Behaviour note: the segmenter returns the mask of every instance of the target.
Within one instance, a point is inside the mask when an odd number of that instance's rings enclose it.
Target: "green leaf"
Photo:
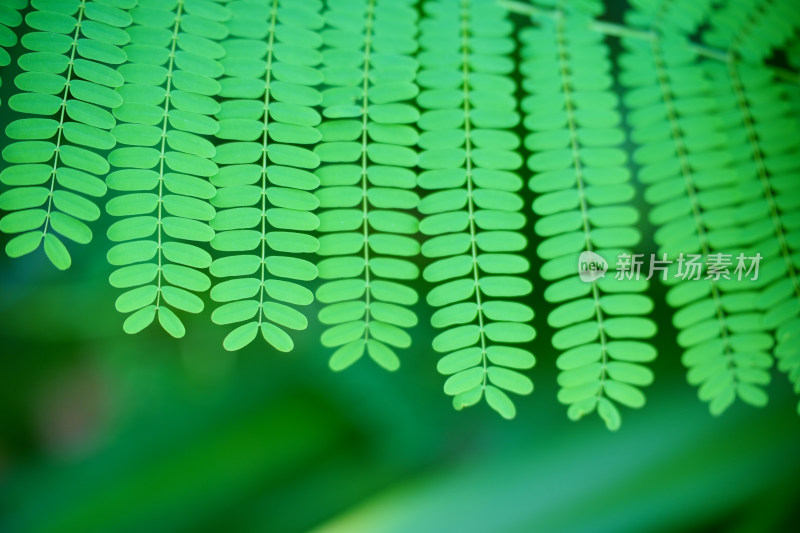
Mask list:
[[[645,397],[639,389],[627,384],[612,380],[606,380],[603,387],[609,398],[617,401],[631,408],[639,408],[643,406],[645,402]]]
[[[30,231],[16,236],[8,241],[5,248],[7,255],[12,258],[17,258],[32,252],[36,250],[41,242],[43,235],[42,231],[37,230],[35,231]]]
[[[444,331],[436,336],[433,341],[433,349],[439,352],[450,352],[471,346],[475,344],[479,341],[481,334],[480,328],[476,325],[465,325]]]
[[[156,313],[156,309],[154,305],[149,305],[133,313],[126,318],[123,324],[123,330],[129,334],[135,334],[141,331],[153,322]]]
[[[487,370],[487,375],[490,382],[496,386],[515,393],[523,395],[530,394],[533,390],[533,384],[530,379],[516,371],[496,366],[490,366]]]
[[[157,314],[159,322],[165,331],[175,338],[182,338],[185,334],[185,327],[176,314],[167,307],[162,306],[158,308]]]
[[[467,391],[481,384],[484,380],[485,372],[482,367],[474,367],[454,374],[447,379],[444,386],[444,392],[449,395],[456,395]]]
[[[237,351],[243,348],[252,342],[256,337],[259,330],[259,326],[258,322],[249,322],[236,328],[227,334],[223,342],[223,347],[229,351]]]
[[[441,358],[437,365],[437,369],[441,374],[448,375],[454,374],[480,364],[482,360],[482,352],[480,347],[471,347],[452,352]]]
[[[499,413],[504,418],[509,420],[514,418],[516,415],[516,409],[510,398],[501,390],[496,387],[490,385],[486,387],[485,392],[486,400],[490,407]]]
[[[290,337],[282,330],[276,326],[266,322],[262,322],[261,327],[262,335],[267,342],[276,349],[282,352],[288,352],[292,350],[294,346],[294,344]]]
[[[621,417],[618,410],[614,404],[605,398],[599,398],[597,401],[597,411],[601,418],[605,421],[607,428],[611,431],[617,431],[621,425]]]
[[[148,285],[126,291],[116,299],[115,306],[119,312],[124,313],[131,312],[142,308],[154,302],[157,297],[158,291],[156,285]]]
[[[394,371],[398,369],[400,365],[400,361],[394,351],[382,343],[373,339],[369,339],[366,344],[369,356],[378,364],[385,369],[389,371]]]
[[[71,258],[69,252],[61,241],[56,236],[50,233],[44,235],[44,251],[49,260],[60,270],[65,270],[71,266]]]
[[[362,357],[365,350],[366,344],[363,339],[359,338],[344,345],[337,349],[331,357],[328,363],[332,371],[340,371],[346,369]]]
[[[162,286],[161,291],[162,295],[167,303],[173,307],[191,313],[198,313],[204,309],[203,301],[195,295],[185,290],[176,287],[166,286]]]
[[[42,209],[28,209],[20,211],[12,212],[0,219],[0,231],[7,233],[20,233],[36,229],[40,227],[44,224],[46,217],[46,211]]]

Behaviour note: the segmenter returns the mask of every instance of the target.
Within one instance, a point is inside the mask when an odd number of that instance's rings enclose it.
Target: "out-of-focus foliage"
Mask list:
[[[267,358],[256,344],[234,355],[219,348],[221,329],[195,327],[179,342],[156,330],[134,343],[116,328],[123,318],[108,311],[112,290],[105,287],[101,248],[91,244],[74,258],[88,268],[56,276],[42,258],[38,272],[24,272],[14,263],[3,263],[0,318],[4,369],[0,379],[0,450],[0,530],[5,532],[250,531],[434,532],[441,531],[486,532],[566,531],[588,532],[697,531],[784,531],[793,523],[800,440],[790,389],[784,384],[763,411],[736,404],[725,418],[710,418],[684,381],[678,357],[667,355],[655,363],[659,386],[653,389],[650,409],[629,414],[624,431],[610,434],[598,420],[572,425],[555,405],[555,352],[541,341],[540,400],[525,399],[516,423],[507,424],[484,405],[455,417],[442,397],[433,357],[412,357],[397,375],[385,373],[363,360],[345,374],[329,373],[326,355],[307,342],[290,355]],[[677,351],[667,333],[655,339],[668,355]],[[61,315],[56,304],[72,301],[72,313]]]

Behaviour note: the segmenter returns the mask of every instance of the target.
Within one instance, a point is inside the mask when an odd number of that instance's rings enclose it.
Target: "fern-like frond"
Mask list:
[[[215,234],[208,222],[215,217],[215,210],[208,202],[217,192],[207,179],[217,173],[217,166],[211,159],[217,153],[214,145],[203,137],[215,134],[220,128],[212,116],[221,106],[213,99],[221,87],[217,79],[224,69],[217,60],[225,54],[217,41],[228,36],[224,23],[231,15],[225,6],[206,0],[139,0],[137,8],[132,11],[134,25],[127,30],[131,43],[126,49],[129,61],[119,69],[126,83],[118,90],[124,103],[113,111],[120,122],[112,132],[121,146],[110,153],[109,160],[117,169],[108,176],[108,187],[120,193],[106,204],[109,215],[121,218],[108,229],[109,240],[119,243],[108,251],[108,261],[117,268],[110,276],[111,285],[127,290],[116,300],[117,311],[130,314],[123,324],[127,333],[139,332],[153,322],[156,316],[163,329],[175,337],[182,337],[186,330],[174,309],[196,314],[203,309],[203,301],[194,293],[208,290],[211,283],[204,271],[211,263],[211,255],[197,244],[211,241]]]
[[[22,37],[22,46],[29,51],[20,57],[18,63],[23,72],[14,81],[20,92],[9,98],[9,108],[28,116],[9,123],[6,133],[14,141],[3,150],[3,158],[8,165],[0,174],[0,181],[13,188],[0,195],[0,209],[12,211],[0,221],[0,231],[17,235],[7,243],[6,252],[13,258],[33,252],[43,243],[46,255],[56,267],[63,270],[71,265],[71,256],[59,236],[86,245],[92,238],[92,232],[86,223],[99,219],[100,211],[92,197],[99,198],[106,194],[106,186],[98,176],[105,176],[109,169],[107,159],[96,152],[111,149],[116,143],[109,131],[116,123],[107,109],[118,107],[123,101],[113,89],[122,85],[122,77],[113,67],[126,61],[126,53],[119,47],[127,43],[128,37],[122,29],[130,24],[131,18],[125,9],[135,6],[135,0],[65,0],[57,2],[35,2],[35,10],[26,15],[26,24],[34,30]]]
[[[521,67],[527,97],[522,101],[526,128],[531,132],[525,139],[526,147],[533,152],[527,165],[534,174],[529,185],[538,195],[532,207],[539,217],[533,229],[544,239],[536,251],[544,262],[540,273],[549,283],[544,298],[557,306],[548,317],[549,325],[558,330],[553,337],[553,346],[562,352],[558,359],[559,401],[569,405],[568,416],[574,421],[596,410],[611,431],[619,428],[622,419],[614,401],[635,409],[644,406],[645,398],[639,387],[651,384],[654,374],[642,364],[656,358],[656,350],[643,340],[654,336],[657,327],[647,316],[653,309],[652,299],[641,293],[648,288],[647,280],[616,279],[612,270],[604,278],[587,282],[580,279],[576,268],[582,251],[596,252],[613,266],[620,252],[629,252],[642,240],[636,225],[640,213],[631,205],[634,194],[627,165],[627,154],[620,146],[625,142],[617,96],[613,93],[608,50],[601,34],[586,32],[584,18],[579,15],[541,21],[541,28],[524,30],[519,37],[524,44]]]
[[[756,180],[760,186],[758,193],[749,195],[747,202],[736,208],[734,216],[740,227],[736,237],[737,245],[749,248],[751,254],[759,253],[763,256],[758,283],[747,283],[753,298],[758,298],[758,307],[764,311],[764,327],[776,330],[776,347],[774,352],[779,361],[779,368],[788,374],[795,386],[800,388],[800,252],[800,219],[796,214],[800,204],[800,183],[797,179],[800,163],[797,156],[800,151],[800,125],[797,118],[791,115],[791,107],[783,87],[776,83],[771,71],[762,67],[750,67],[731,61],[728,65],[716,63],[706,65],[715,83],[714,92],[716,101],[733,109],[733,114],[722,108],[724,115],[733,119],[724,125],[733,145],[731,149],[743,180]],[[752,292],[763,288],[760,294]],[[739,188],[747,186],[741,182]]]
[[[24,10],[28,4],[28,0],[5,0],[0,6],[0,68],[8,66],[12,60],[7,50],[16,45],[18,41],[17,34],[12,28],[17,28],[22,23],[23,19],[20,11]],[[2,83],[2,78],[0,78],[0,86]]]
[[[737,229],[737,209],[762,191],[757,175],[744,176],[735,169],[735,145],[725,134],[725,114],[716,114],[723,101],[717,102],[715,92],[703,68],[695,62],[696,57],[684,40],[664,37],[650,42],[623,40],[627,51],[621,59],[623,70],[622,81],[628,90],[625,100],[631,110],[629,117],[633,139],[639,146],[634,155],[640,181],[648,187],[644,198],[654,206],[650,212],[650,222],[657,227],[654,240],[673,263],[667,282],[672,285],[667,294],[667,304],[679,309],[672,321],[680,332],[676,340],[684,350],[682,361],[689,368],[688,381],[698,386],[700,399],[708,402],[712,414],[721,414],[737,397],[753,405],[764,405],[768,397],[761,387],[769,381],[771,337],[764,329],[763,315],[758,309],[756,293],[748,281],[728,281],[701,270],[698,278],[680,279],[675,268],[692,254],[698,254],[700,263],[707,263],[725,252],[735,267],[737,253],[745,253],[742,232]],[[683,262],[684,274],[689,271],[688,261]]]
[[[319,320],[328,327],[320,338],[324,346],[336,349],[329,362],[334,371],[346,368],[362,357],[365,351],[377,363],[388,370],[396,370],[400,363],[394,349],[410,347],[411,338],[406,329],[417,324],[417,316],[408,308],[418,302],[417,292],[406,283],[418,277],[418,268],[410,259],[419,254],[419,245],[413,236],[418,231],[418,219],[410,212],[417,206],[418,196],[414,191],[417,154],[414,148],[418,135],[412,125],[420,114],[407,102],[419,92],[414,82],[418,62],[411,56],[416,52],[417,13],[410,0],[341,0],[329,2],[325,17],[327,27],[323,32],[324,116],[328,119],[321,128],[322,141],[314,150],[323,163],[317,173],[322,186],[317,193],[320,203],[320,255],[325,257],[318,264],[320,278],[328,280],[317,289],[317,299],[325,305],[319,313]]]
[[[800,11],[796,0],[724,0],[721,6],[715,7],[714,17],[710,17],[710,28],[703,33],[703,41],[710,45],[733,53],[747,61],[761,62],[772,54],[775,49],[782,48],[796,33],[800,26]]]
[[[322,41],[316,32],[322,28],[321,2],[263,0],[256,2],[232,2],[229,6],[233,17],[226,23],[231,35],[223,44],[225,77],[221,82],[220,97],[224,98],[217,116],[221,129],[215,134],[220,140],[214,160],[221,168],[210,180],[219,189],[211,203],[219,210],[211,225],[217,232],[210,245],[220,253],[211,266],[211,274],[225,281],[217,282],[211,292],[212,299],[224,303],[211,314],[213,322],[224,325],[242,323],[225,336],[224,347],[229,350],[239,349],[252,342],[259,332],[268,343],[280,351],[289,351],[295,345],[286,330],[304,330],[308,323],[306,317],[293,306],[307,306],[313,300],[311,291],[300,284],[317,278],[315,264],[293,255],[314,253],[320,244],[310,233],[318,227],[320,221],[312,212],[319,203],[311,192],[320,182],[311,171],[319,165],[319,158],[308,147],[321,139],[317,129],[321,116],[313,108],[323,100],[314,86],[322,80],[317,67],[321,60],[318,48]]]
[[[516,299],[530,294],[532,286],[525,276],[531,265],[520,253],[525,247],[523,202],[518,192],[523,183],[516,173],[523,161],[516,151],[521,141],[512,130],[519,123],[511,57],[515,44],[510,35],[514,29],[504,10],[491,0],[430,0],[423,6],[426,16],[422,23],[419,83],[423,88],[417,102],[424,111],[419,119],[421,152],[419,186],[429,192],[420,203],[419,210],[425,215],[419,229],[426,237],[421,253],[433,261],[424,269],[424,280],[438,285],[427,294],[427,303],[436,308],[431,325],[444,330],[433,339],[433,349],[444,354],[437,367],[441,373],[450,376],[443,387],[457,409],[473,405],[485,397],[488,404],[506,418],[513,418],[517,410],[505,391],[526,395],[533,391],[532,381],[517,370],[533,367],[535,360],[529,349],[510,345],[530,342],[536,333],[530,324],[534,311]]]

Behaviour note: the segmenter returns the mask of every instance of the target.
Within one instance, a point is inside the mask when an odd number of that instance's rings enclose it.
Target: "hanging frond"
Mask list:
[[[541,20],[541,27],[521,32],[524,84],[528,96],[522,101],[526,128],[531,132],[525,139],[526,147],[533,152],[527,165],[534,174],[529,185],[537,195],[532,208],[539,217],[533,229],[544,239],[536,251],[542,261],[541,276],[549,282],[544,298],[557,306],[548,317],[548,324],[557,330],[551,342],[559,352],[559,401],[569,405],[568,416],[574,421],[596,410],[611,431],[619,428],[622,419],[614,401],[635,409],[644,406],[645,398],[639,387],[651,384],[654,374],[642,364],[656,358],[656,349],[641,340],[651,338],[657,330],[654,322],[645,316],[653,310],[653,301],[642,293],[649,286],[645,279],[615,279],[613,271],[596,280],[583,280],[578,277],[579,256],[583,251],[596,252],[613,266],[620,252],[630,252],[642,240],[636,225],[640,213],[631,205],[634,194],[625,151],[620,147],[626,140],[622,129],[617,97],[612,91],[611,66],[602,34],[585,31],[586,19],[578,15]]]
[[[217,79],[224,69],[218,61],[225,53],[217,41],[228,36],[228,30],[223,23],[231,16],[226,7],[206,0],[139,0],[137,8],[132,11],[134,25],[127,30],[131,43],[126,49],[129,61],[119,69],[126,82],[118,91],[124,103],[113,111],[120,122],[112,131],[120,146],[109,154],[109,161],[117,169],[108,176],[108,186],[119,193],[106,204],[107,213],[120,219],[110,226],[107,237],[116,244],[108,251],[108,261],[117,268],[110,276],[110,285],[126,290],[116,301],[117,310],[128,315],[123,326],[126,333],[137,333],[152,323],[157,315],[160,325],[173,337],[182,337],[186,330],[173,309],[197,314],[204,308],[203,300],[194,293],[207,291],[212,283],[203,271],[212,263],[211,255],[197,244],[211,241],[215,234],[208,223],[216,214],[208,200],[217,192],[207,179],[218,171],[212,159],[216,152],[214,145],[203,137],[216,133],[220,126],[211,116],[221,108],[213,98],[221,89]]]
[[[764,315],[764,328],[776,331],[774,352],[779,361],[779,368],[787,373],[800,392],[800,249],[800,219],[796,214],[800,204],[800,183],[797,179],[800,162],[797,156],[800,151],[800,123],[791,114],[791,107],[783,87],[776,83],[770,70],[760,67],[750,67],[732,61],[728,64],[712,63],[705,65],[714,82],[714,96],[724,117],[733,117],[723,126],[731,139],[731,150],[741,175],[739,187],[747,196],[747,201],[736,208],[733,218],[740,227],[735,235],[738,247],[748,247],[750,256],[759,253],[763,258],[757,283],[747,283],[748,297],[756,300]],[[732,282],[731,289],[743,286]],[[750,181],[757,181],[758,188],[751,185]]]
[[[409,307],[418,302],[417,292],[406,283],[418,277],[418,268],[410,259],[418,254],[419,246],[414,237],[418,229],[418,219],[410,212],[417,206],[418,196],[414,191],[417,154],[414,148],[418,135],[413,125],[420,113],[407,101],[417,95],[416,76],[417,62],[412,56],[416,51],[417,13],[411,0],[338,0],[328,2],[323,35],[324,116],[328,119],[320,128],[323,140],[314,150],[323,164],[316,173],[322,186],[317,193],[320,203],[320,248],[319,277],[327,281],[317,289],[317,299],[324,304],[318,319],[328,327],[320,337],[324,346],[336,349],[330,360],[331,369],[341,370],[353,364],[366,352],[378,364],[388,370],[396,370],[401,363],[394,349],[410,347],[411,338],[406,329],[417,324],[417,316]]]
[[[22,15],[19,13],[26,8],[28,4],[28,0],[5,0],[0,6],[0,68],[8,66],[11,62],[11,58],[7,50],[17,44],[18,40],[17,35],[13,29],[19,27],[23,20]],[[2,77],[0,77],[0,86],[2,86]]]
[[[312,292],[299,283],[316,279],[317,270],[314,264],[295,255],[313,253],[320,247],[316,238],[309,234],[320,225],[317,216],[312,213],[319,203],[312,192],[320,182],[311,171],[319,165],[319,157],[308,148],[321,140],[317,127],[322,117],[312,108],[321,102],[321,94],[313,88],[322,80],[319,71],[321,39],[316,32],[322,28],[321,2],[262,0],[228,4],[233,17],[226,23],[231,35],[223,44],[225,77],[221,80],[218,143],[214,160],[221,168],[210,180],[219,189],[212,202],[218,211],[210,226],[217,232],[210,245],[220,253],[211,266],[211,274],[226,280],[217,282],[211,290],[211,298],[222,303],[212,314],[213,322],[224,325],[242,323],[225,336],[224,347],[229,350],[237,350],[251,343],[260,332],[264,339],[278,351],[290,351],[295,344],[285,330],[304,330],[308,323],[306,316],[292,306],[306,306],[312,302]]]
[[[655,240],[660,249],[673,263],[666,282],[672,285],[667,294],[667,304],[679,309],[672,322],[680,332],[676,340],[684,350],[682,361],[689,368],[688,381],[698,386],[700,399],[708,402],[712,414],[721,414],[737,397],[752,405],[764,405],[768,398],[761,387],[769,381],[768,369],[772,361],[768,353],[773,343],[772,337],[764,331],[763,314],[759,311],[754,291],[746,292],[748,282],[730,282],[702,267],[695,274],[691,263],[727,262],[736,266],[736,253],[744,253],[741,232],[737,230],[737,210],[750,196],[761,194],[758,178],[744,178],[736,171],[732,145],[725,134],[724,116],[717,115],[716,96],[702,67],[696,64],[694,51],[682,40],[662,36],[659,40],[645,41],[622,40],[627,50],[620,61],[623,68],[622,83],[629,90],[624,100],[631,110],[629,117],[633,140],[640,146],[634,153],[634,161],[639,166],[638,179],[648,187],[644,198],[651,204],[650,221],[656,227]],[[689,261],[691,253],[697,255],[694,261]]]
[[[444,354],[437,369],[449,377],[443,390],[452,397],[456,410],[475,404],[485,397],[488,404],[506,418],[513,418],[517,410],[505,391],[526,395],[533,391],[532,381],[517,370],[531,368],[536,360],[527,347],[508,346],[530,342],[536,333],[529,324],[534,311],[514,299],[529,295],[533,286],[526,278],[530,262],[519,253],[525,248],[523,201],[518,192],[523,183],[516,173],[523,161],[516,151],[521,143],[512,129],[519,123],[511,57],[516,44],[510,37],[513,28],[504,10],[491,0],[434,0],[424,4],[425,18],[421,23],[423,52],[418,80],[423,89],[417,100],[423,111],[418,123],[421,130],[419,187],[429,192],[418,207],[425,216],[419,228],[426,237],[421,252],[432,260],[422,273],[426,281],[437,285],[427,294],[427,303],[438,310],[432,315],[432,326],[443,329],[433,340],[433,349]]]
[[[33,252],[43,243],[45,254],[56,267],[63,270],[71,266],[71,256],[61,238],[84,244],[92,240],[92,232],[86,223],[97,220],[101,213],[94,200],[105,195],[106,187],[101,178],[109,172],[108,161],[96,151],[110,150],[116,143],[109,131],[116,123],[107,109],[118,107],[123,101],[113,89],[122,85],[123,79],[114,67],[126,61],[126,54],[120,47],[128,42],[127,34],[121,29],[131,24],[131,17],[125,10],[135,6],[135,0],[66,0],[57,2],[36,2],[39,8],[27,14],[25,23],[34,30],[22,37],[22,45],[28,52],[19,57],[18,63],[23,72],[14,81],[20,92],[9,98],[8,107],[26,116],[10,123],[5,132],[14,141],[3,150],[3,158],[8,165],[0,174],[0,181],[12,188],[0,194],[0,209],[11,212],[0,221],[0,231],[17,235],[6,244],[6,253],[13,258]]]

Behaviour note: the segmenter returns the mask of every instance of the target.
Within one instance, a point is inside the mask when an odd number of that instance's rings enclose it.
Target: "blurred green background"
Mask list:
[[[202,315],[188,323],[186,339],[176,341],[154,327],[133,338],[121,332],[121,316],[113,310],[114,292],[108,288],[103,238],[77,251],[73,269],[57,274],[42,255],[0,263],[0,340],[3,354],[0,380],[0,531],[5,532],[376,532],[617,532],[684,531],[757,532],[797,530],[800,429],[793,396],[784,376],[775,376],[770,405],[761,411],[738,403],[721,418],[712,418],[686,382],[663,305],[655,385],[648,389],[648,405],[639,412],[626,411],[621,431],[610,434],[596,416],[571,424],[556,401],[554,357],[540,313],[536,320],[538,364],[531,373],[538,390],[518,402],[519,415],[513,422],[504,421],[483,404],[460,413],[453,411],[435,369],[436,356],[427,348],[429,327],[417,327],[414,348],[404,354],[402,369],[391,375],[365,359],[341,375],[327,370],[327,354],[317,346],[317,329],[298,336],[297,351],[280,355],[257,343],[235,355],[221,349],[223,332]]]
[[[624,411],[622,430],[610,434],[596,415],[572,424],[556,400],[556,356],[545,320],[547,311],[532,240],[529,252],[533,267],[537,365],[530,373],[537,387],[532,396],[518,400],[518,418],[505,422],[484,404],[455,413],[435,369],[437,356],[430,348],[429,311],[421,306],[412,349],[402,352],[402,369],[391,375],[365,359],[341,374],[330,373],[315,321],[307,332],[295,336],[297,349],[282,355],[257,342],[235,355],[222,350],[223,329],[212,325],[207,312],[187,320],[187,336],[178,342],[154,327],[133,338],[121,332],[122,316],[114,311],[115,292],[107,284],[105,221],[100,221],[91,246],[73,247],[73,269],[57,273],[40,252],[17,261],[0,260],[0,533],[229,532],[399,533],[702,532],[749,533],[798,531],[800,525],[800,422],[788,381],[775,370],[769,407],[759,410],[737,403],[720,418],[712,418],[686,382],[661,286],[652,287],[659,329],[655,384],[647,389],[648,405],[640,412]],[[17,70],[14,64],[3,69],[2,101],[7,101]],[[3,106],[1,125],[14,118]],[[652,242],[644,241],[640,252],[652,252]],[[642,222],[643,234],[652,236],[652,228]],[[622,20],[617,8],[607,18]]]

